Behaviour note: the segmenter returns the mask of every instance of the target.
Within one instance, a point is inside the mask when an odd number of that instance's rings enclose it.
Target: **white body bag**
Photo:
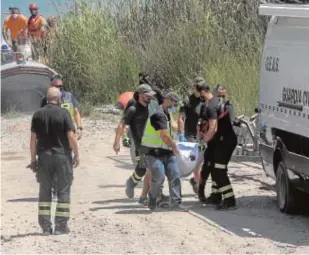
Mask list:
[[[203,162],[204,156],[204,151],[199,151],[199,145],[198,143],[186,142],[176,142],[177,146],[179,150],[179,154],[176,155],[177,162],[179,167],[180,175],[182,177],[186,177],[193,173],[196,168]]]

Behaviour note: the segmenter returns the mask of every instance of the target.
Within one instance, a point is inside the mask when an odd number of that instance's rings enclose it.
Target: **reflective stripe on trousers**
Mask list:
[[[232,188],[231,184],[224,186],[220,188],[220,191],[222,194],[223,199],[226,199],[234,196],[233,188]]]
[[[55,215],[57,217],[62,217],[69,218],[70,216],[70,204],[68,203],[57,203]]]
[[[216,183],[217,182],[212,181],[211,193],[215,193],[214,194],[220,193],[219,189]]]

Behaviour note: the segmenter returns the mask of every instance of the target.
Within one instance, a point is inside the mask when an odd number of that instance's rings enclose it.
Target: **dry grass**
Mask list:
[[[140,70],[148,71],[155,84],[164,89],[174,89],[181,93],[186,91],[189,81],[196,75],[203,75],[211,85],[222,83],[227,85],[231,100],[236,107],[238,113],[252,113],[257,101],[259,63],[266,24],[266,20],[257,16],[257,0],[208,0],[204,1],[196,0],[147,0],[107,1],[99,0],[91,6],[84,1],[69,1],[75,6],[75,10],[62,18],[59,23],[59,34],[49,49],[47,58],[50,65],[64,75],[66,83],[83,102],[92,105],[114,102],[119,93],[129,90],[134,90],[137,84],[137,75]]]

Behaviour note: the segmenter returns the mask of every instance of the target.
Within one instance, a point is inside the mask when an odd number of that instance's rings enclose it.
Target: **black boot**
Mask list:
[[[198,186],[198,198],[200,202],[204,202],[206,201],[205,192],[206,181],[202,180],[200,180],[200,182]]]
[[[198,192],[198,186],[193,176],[190,180],[190,183],[192,187],[194,193],[197,194]]]
[[[219,205],[221,203],[222,197],[221,193],[211,193],[210,195],[204,202],[207,204]]]

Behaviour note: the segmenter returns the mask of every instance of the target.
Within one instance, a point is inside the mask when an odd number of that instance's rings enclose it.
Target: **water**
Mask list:
[[[58,1],[50,0],[1,0],[1,12],[2,10],[1,17],[2,26],[5,19],[8,15],[3,13],[3,12],[8,11],[9,6],[10,7],[18,7],[21,12],[21,13],[27,17],[29,17],[30,13],[28,8],[30,3],[35,3],[39,6],[39,10],[40,14],[46,18],[52,15],[56,16],[57,14],[54,4],[56,2],[63,3],[66,1],[64,0],[56,0]]]

